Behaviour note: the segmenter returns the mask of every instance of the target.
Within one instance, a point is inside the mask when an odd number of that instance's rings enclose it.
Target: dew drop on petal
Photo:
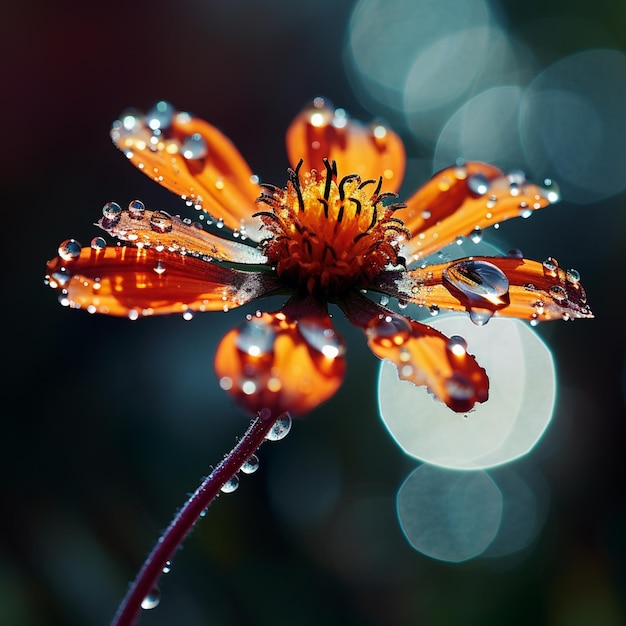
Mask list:
[[[102,250],[106,248],[107,244],[106,245],[106,241],[103,237],[97,236],[92,239],[90,243],[90,247],[95,250]]]
[[[478,173],[471,176],[467,179],[467,184],[469,189],[475,194],[479,196],[485,195],[488,192],[490,184],[488,179],[482,174]]]
[[[102,214],[106,222],[106,225],[109,226],[113,225],[119,221],[121,217],[122,211],[120,205],[114,202],[107,202],[102,209]]]
[[[162,130],[167,128],[171,125],[175,110],[173,106],[168,101],[159,101],[145,114],[146,123],[152,131],[158,130]]]
[[[158,606],[160,602],[161,598],[161,593],[158,587],[154,587],[146,597],[142,600],[141,604],[141,608],[147,610],[152,609]]]
[[[469,309],[486,309],[490,310],[495,306],[504,302],[504,297],[508,294],[509,284],[507,277],[498,267],[489,262],[480,260],[466,259],[447,267],[443,273],[443,282],[461,293]]]
[[[266,355],[273,351],[276,334],[271,325],[262,320],[252,318],[241,324],[236,340],[236,345],[238,349],[245,353],[255,357]]]
[[[157,211],[152,213],[150,217],[150,225],[152,229],[156,232],[162,233],[166,233],[171,231],[173,227],[172,217],[163,211]]]
[[[128,208],[129,213],[131,218],[135,219],[139,219],[143,218],[145,211],[145,206],[143,202],[139,200],[134,200],[129,203]]]
[[[386,315],[381,315],[372,319],[367,326],[366,333],[370,340],[374,341],[386,348],[403,345],[409,338],[411,334],[411,326],[408,320],[404,316],[397,314],[391,313]]]
[[[70,261],[76,259],[80,254],[82,247],[80,243],[74,239],[67,239],[60,244],[58,248],[58,254],[62,259],[66,261]]]
[[[208,149],[205,140],[199,133],[194,133],[194,134],[184,139],[181,146],[181,152],[184,158],[193,160],[196,159],[201,159],[206,157],[208,153]]]
[[[300,333],[310,347],[323,354],[326,358],[333,359],[342,356],[346,350],[344,342],[341,336],[336,333],[334,329],[324,326],[313,320],[301,320],[298,325],[298,329]]]
[[[292,421],[290,416],[286,415],[278,419],[273,425],[264,438],[268,441],[277,441],[281,440],[286,437],[290,430],[292,425]]]
[[[471,232],[469,236],[472,242],[475,243],[479,243],[483,238],[483,232],[481,228],[477,227],[475,227]]]

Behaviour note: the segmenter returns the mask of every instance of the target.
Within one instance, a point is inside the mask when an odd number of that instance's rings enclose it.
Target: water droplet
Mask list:
[[[456,373],[446,381],[446,389],[452,399],[459,401],[469,400],[475,396],[475,389],[470,380],[459,374]]]
[[[466,340],[462,337],[458,335],[454,335],[449,338],[447,349],[454,355],[458,357],[464,356],[467,351],[467,344]]]
[[[170,232],[173,227],[172,217],[163,211],[156,211],[151,214],[150,219],[150,225],[152,229],[157,232],[162,233]]]
[[[481,308],[476,308],[472,307],[474,308],[470,308],[469,313],[470,321],[477,326],[483,326],[491,319],[493,315],[493,311],[489,309]]]
[[[60,244],[58,248],[58,254],[62,259],[66,261],[70,261],[76,259],[80,254],[82,247],[80,243],[74,239],[67,239]]]
[[[516,258],[521,259],[523,258],[523,254],[521,250],[519,249],[510,249],[508,252],[508,256],[511,258]]]
[[[519,205],[519,207],[520,215],[522,219],[526,219],[532,215],[533,211],[526,202],[522,201]]]
[[[195,133],[190,136],[185,138],[182,143],[181,152],[186,159],[201,159],[206,157],[208,153],[208,147],[203,137],[199,133]]]
[[[162,260],[159,259],[153,269],[156,274],[161,275],[166,271],[166,269],[162,261]]]
[[[567,280],[571,283],[576,284],[580,281],[580,275],[578,271],[574,269],[568,269],[566,272],[566,276]]]
[[[146,113],[145,117],[147,125],[154,131],[168,128],[171,124],[175,111],[174,107],[168,101],[159,101]]]
[[[238,488],[239,484],[239,480],[236,476],[232,476],[221,488],[222,493],[232,493]]]
[[[161,593],[158,587],[154,587],[146,597],[142,600],[141,604],[141,608],[147,610],[152,609],[158,606],[160,602],[161,598]]]
[[[384,294],[380,296],[379,301],[382,306],[387,306],[389,303],[389,296],[388,296]]]
[[[290,416],[285,416],[278,419],[273,425],[265,437],[266,440],[271,441],[277,441],[281,440],[286,437],[290,430],[291,429],[292,421]]]
[[[552,285],[549,290],[550,294],[556,301],[561,302],[567,299],[567,292],[562,286],[558,285]]]
[[[479,243],[483,238],[483,232],[481,228],[477,227],[475,227],[471,232],[469,236],[472,242],[475,243]]]
[[[236,340],[236,345],[239,350],[254,357],[266,355],[272,352],[276,334],[272,326],[264,321],[252,317],[241,325]]]
[[[134,200],[129,203],[128,208],[129,213],[131,218],[136,219],[142,219],[144,215],[145,211],[145,207],[144,203],[139,200]]]
[[[554,203],[558,202],[561,197],[560,190],[558,184],[551,179],[548,178],[544,180],[542,189],[543,195],[547,198],[549,202]]]
[[[470,259],[466,259],[447,267],[443,273],[444,283],[461,292],[466,298],[471,308],[484,306],[488,303],[498,305],[505,302],[504,298],[508,293],[509,283],[505,274],[495,265],[486,261]]]
[[[245,474],[251,474],[257,471],[259,467],[259,460],[257,456],[253,453],[244,463],[241,467],[241,471]]]
[[[467,184],[469,189],[475,194],[479,196],[485,195],[488,192],[490,184],[489,180],[482,174],[478,173],[471,176],[467,179]]]
[[[162,569],[162,573],[165,574],[167,574],[171,572],[172,568],[172,564],[170,560],[166,561]]]
[[[122,211],[120,205],[114,202],[108,202],[102,207],[102,212],[105,222],[105,226],[112,226],[116,224],[120,220]]]
[[[107,246],[106,241],[103,237],[97,236],[91,240],[90,246],[92,249],[100,251],[100,250],[104,250]]]
[[[372,319],[367,326],[366,332],[369,338],[386,348],[403,345],[410,338],[412,329],[409,321],[402,315],[392,313],[387,315],[381,315]]]
[[[433,316],[433,317],[438,315],[440,311],[440,309],[438,305],[434,304],[429,307],[429,311],[431,316]]]
[[[313,320],[301,320],[298,325],[298,330],[309,346],[321,353],[327,358],[332,359],[342,356],[345,352],[345,345],[343,339],[332,328],[326,327]]]
[[[544,274],[545,273],[551,276],[556,275],[558,267],[558,262],[552,257],[548,257],[543,263]]]

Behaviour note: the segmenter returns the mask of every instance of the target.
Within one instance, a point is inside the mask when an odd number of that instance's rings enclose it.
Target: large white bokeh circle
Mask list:
[[[383,361],[380,368],[378,386],[379,408],[382,419],[393,438],[408,455],[430,464],[455,469],[482,469],[501,465],[527,454],[542,436],[552,417],[556,394],[555,369],[550,351],[528,323],[513,319],[495,317],[483,326],[474,326],[464,314],[445,314],[428,322],[448,336],[459,335],[466,339],[469,353],[474,355],[490,378],[489,399],[476,407],[465,416],[454,412],[421,387],[399,379],[395,365],[389,361]]]

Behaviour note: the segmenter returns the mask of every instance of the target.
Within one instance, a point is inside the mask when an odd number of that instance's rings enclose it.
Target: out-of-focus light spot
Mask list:
[[[434,157],[434,170],[442,169],[459,158],[494,163],[505,169],[525,167],[524,156],[518,132],[518,117],[520,104],[524,93],[520,87],[514,86],[492,88],[471,99],[451,117],[440,134]]]
[[[476,469],[493,467],[507,463],[528,453],[541,437],[552,417],[556,392],[554,364],[548,348],[529,325],[518,320],[495,317],[482,327],[474,326],[464,315],[445,314],[431,319],[430,324],[448,336],[457,335],[466,339],[469,353],[475,356],[490,378],[489,400],[476,406],[466,417],[455,413],[421,387],[400,379],[395,366],[389,361],[383,361],[380,369],[378,391],[381,417],[391,435],[408,455],[431,464],[454,469]]]
[[[543,526],[547,513],[549,498],[549,489],[542,477],[535,473],[522,477],[510,465],[490,472],[491,477],[500,490],[502,497],[502,515],[499,529],[495,538],[481,556],[494,558],[511,555],[528,547],[536,537]]]
[[[534,166],[534,176],[553,176],[558,180],[564,200],[577,203],[588,203],[607,198],[626,189],[626,103],[626,55],[616,50],[596,49],[574,54],[546,68],[529,86],[521,107],[520,134],[528,162]]]
[[[441,39],[465,30],[486,25],[491,18],[484,0],[470,0],[460,3],[456,0],[361,0],[354,9],[350,23],[347,50],[348,69],[359,86],[380,102],[402,111],[405,84],[412,67],[418,58]],[[446,80],[446,75],[433,76],[423,86],[424,91]]]
[[[472,472],[460,472],[447,470],[430,465],[421,465],[409,475],[397,493],[397,512],[401,527],[410,544],[421,553],[442,561],[459,562],[468,560],[481,555],[497,535],[502,513],[502,494],[488,474],[482,471]]]

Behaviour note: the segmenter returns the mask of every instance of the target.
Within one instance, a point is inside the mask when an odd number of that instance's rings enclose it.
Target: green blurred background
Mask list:
[[[406,140],[415,173],[405,181],[409,192],[425,180],[436,148],[360,82],[346,52],[355,2],[213,1],[77,3],[5,0],[0,35],[2,138],[0,180],[5,221],[4,252],[10,288],[5,295],[5,356],[0,536],[0,623],[7,626],[68,626],[108,624],[137,569],[174,512],[247,425],[247,418],[231,407],[211,372],[213,353],[220,336],[257,305],[223,314],[198,315],[189,323],[177,317],[132,322],[65,310],[43,282],[45,263],[67,236],[86,243],[97,233],[94,225],[106,200],[124,203],[137,197],[152,207],[184,213],[183,203],[135,170],[108,139],[109,124],[128,106],[147,107],[162,98],[219,126],[234,141],[261,179],[283,185],[285,178],[284,130],[295,114],[313,97],[322,94],[357,118],[388,118]],[[626,195],[623,191],[580,204],[573,195],[547,211],[503,225],[494,239],[540,261],[550,255],[579,270],[597,320],[542,325],[537,330],[553,349],[560,384],[554,423],[533,453],[516,464],[520,471],[541,474],[548,494],[544,527],[527,549],[510,556],[451,565],[418,554],[406,543],[395,516],[394,494],[416,464],[396,447],[378,418],[376,400],[377,360],[367,352],[361,334],[338,321],[349,344],[347,382],[336,397],[295,426],[285,441],[262,447],[260,472],[243,479],[236,494],[221,497],[184,545],[162,585],[162,604],[141,617],[142,626],[303,624],[465,626],[481,625],[618,626],[626,622],[626,516],[624,338],[622,293]],[[596,48],[626,51],[626,6],[623,2],[515,1],[489,5],[495,24],[524,50],[526,69],[502,78],[524,86],[540,69],[580,51]],[[624,156],[602,165],[626,181]],[[624,135],[624,117],[614,133]]]

